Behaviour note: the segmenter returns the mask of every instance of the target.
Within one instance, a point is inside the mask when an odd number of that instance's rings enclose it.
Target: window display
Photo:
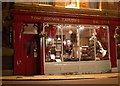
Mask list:
[[[46,47],[45,51],[46,55],[46,62],[61,62],[78,61],[86,61],[97,60],[95,61],[103,60],[107,60],[109,59],[108,36],[108,27],[106,26],[102,26],[96,25],[98,26],[92,25],[86,25],[68,24],[60,24],[48,23],[49,26],[45,27],[45,33],[47,33],[46,40]]]

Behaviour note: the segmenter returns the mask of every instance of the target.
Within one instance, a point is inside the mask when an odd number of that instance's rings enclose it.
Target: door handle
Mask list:
[[[19,60],[19,63],[21,63],[21,60]]]
[[[21,62],[21,60],[17,60],[17,64],[18,66]]]
[[[19,65],[18,59],[17,61],[17,65]]]

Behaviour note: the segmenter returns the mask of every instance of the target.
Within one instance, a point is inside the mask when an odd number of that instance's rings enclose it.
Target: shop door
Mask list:
[[[39,59],[40,55],[40,47],[39,43],[38,30],[38,24],[34,24],[30,23],[32,24],[28,23],[30,24],[26,24],[22,25],[24,26],[21,36],[22,40],[21,38],[21,44],[22,42],[21,47],[21,55],[23,62],[24,71],[24,75],[35,75],[40,74],[40,57]]]
[[[39,64],[40,66],[39,57],[39,53],[38,55],[39,51],[39,38],[38,40],[37,35],[29,34],[23,34],[22,39],[22,48],[21,46],[22,58],[24,59],[21,59],[25,61],[23,61],[24,63],[23,62],[24,66],[24,69],[25,75],[35,75],[40,74],[39,67],[40,69]]]

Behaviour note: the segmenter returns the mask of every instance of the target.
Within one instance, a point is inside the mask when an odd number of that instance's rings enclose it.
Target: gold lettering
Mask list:
[[[33,16],[31,16],[32,19],[39,20],[41,19],[41,17]]]
[[[59,21],[59,18],[51,17],[44,17],[44,20],[51,21]]]
[[[109,24],[109,21],[102,21],[102,24]]]
[[[109,24],[109,21],[101,20],[93,20],[93,24],[100,24],[98,23],[103,24]]]
[[[39,20],[43,19],[45,21],[55,21],[59,22],[60,21],[64,22],[68,22],[75,23],[73,22],[78,23],[81,21],[79,19],[71,18],[63,18],[51,17],[43,17],[35,16],[31,16],[31,18],[35,20]]]
[[[44,20],[50,20],[50,17],[44,17]]]
[[[62,21],[67,22],[78,22],[79,24],[79,19],[67,18],[62,18]]]

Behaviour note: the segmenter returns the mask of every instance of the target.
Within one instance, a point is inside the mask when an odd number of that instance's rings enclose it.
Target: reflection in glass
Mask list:
[[[96,54],[99,59],[100,57],[100,60],[107,60],[109,55],[107,54],[109,54],[108,51],[108,31],[107,27],[100,27],[96,29],[96,35],[99,46],[98,45],[99,49],[97,52],[99,53]]]

